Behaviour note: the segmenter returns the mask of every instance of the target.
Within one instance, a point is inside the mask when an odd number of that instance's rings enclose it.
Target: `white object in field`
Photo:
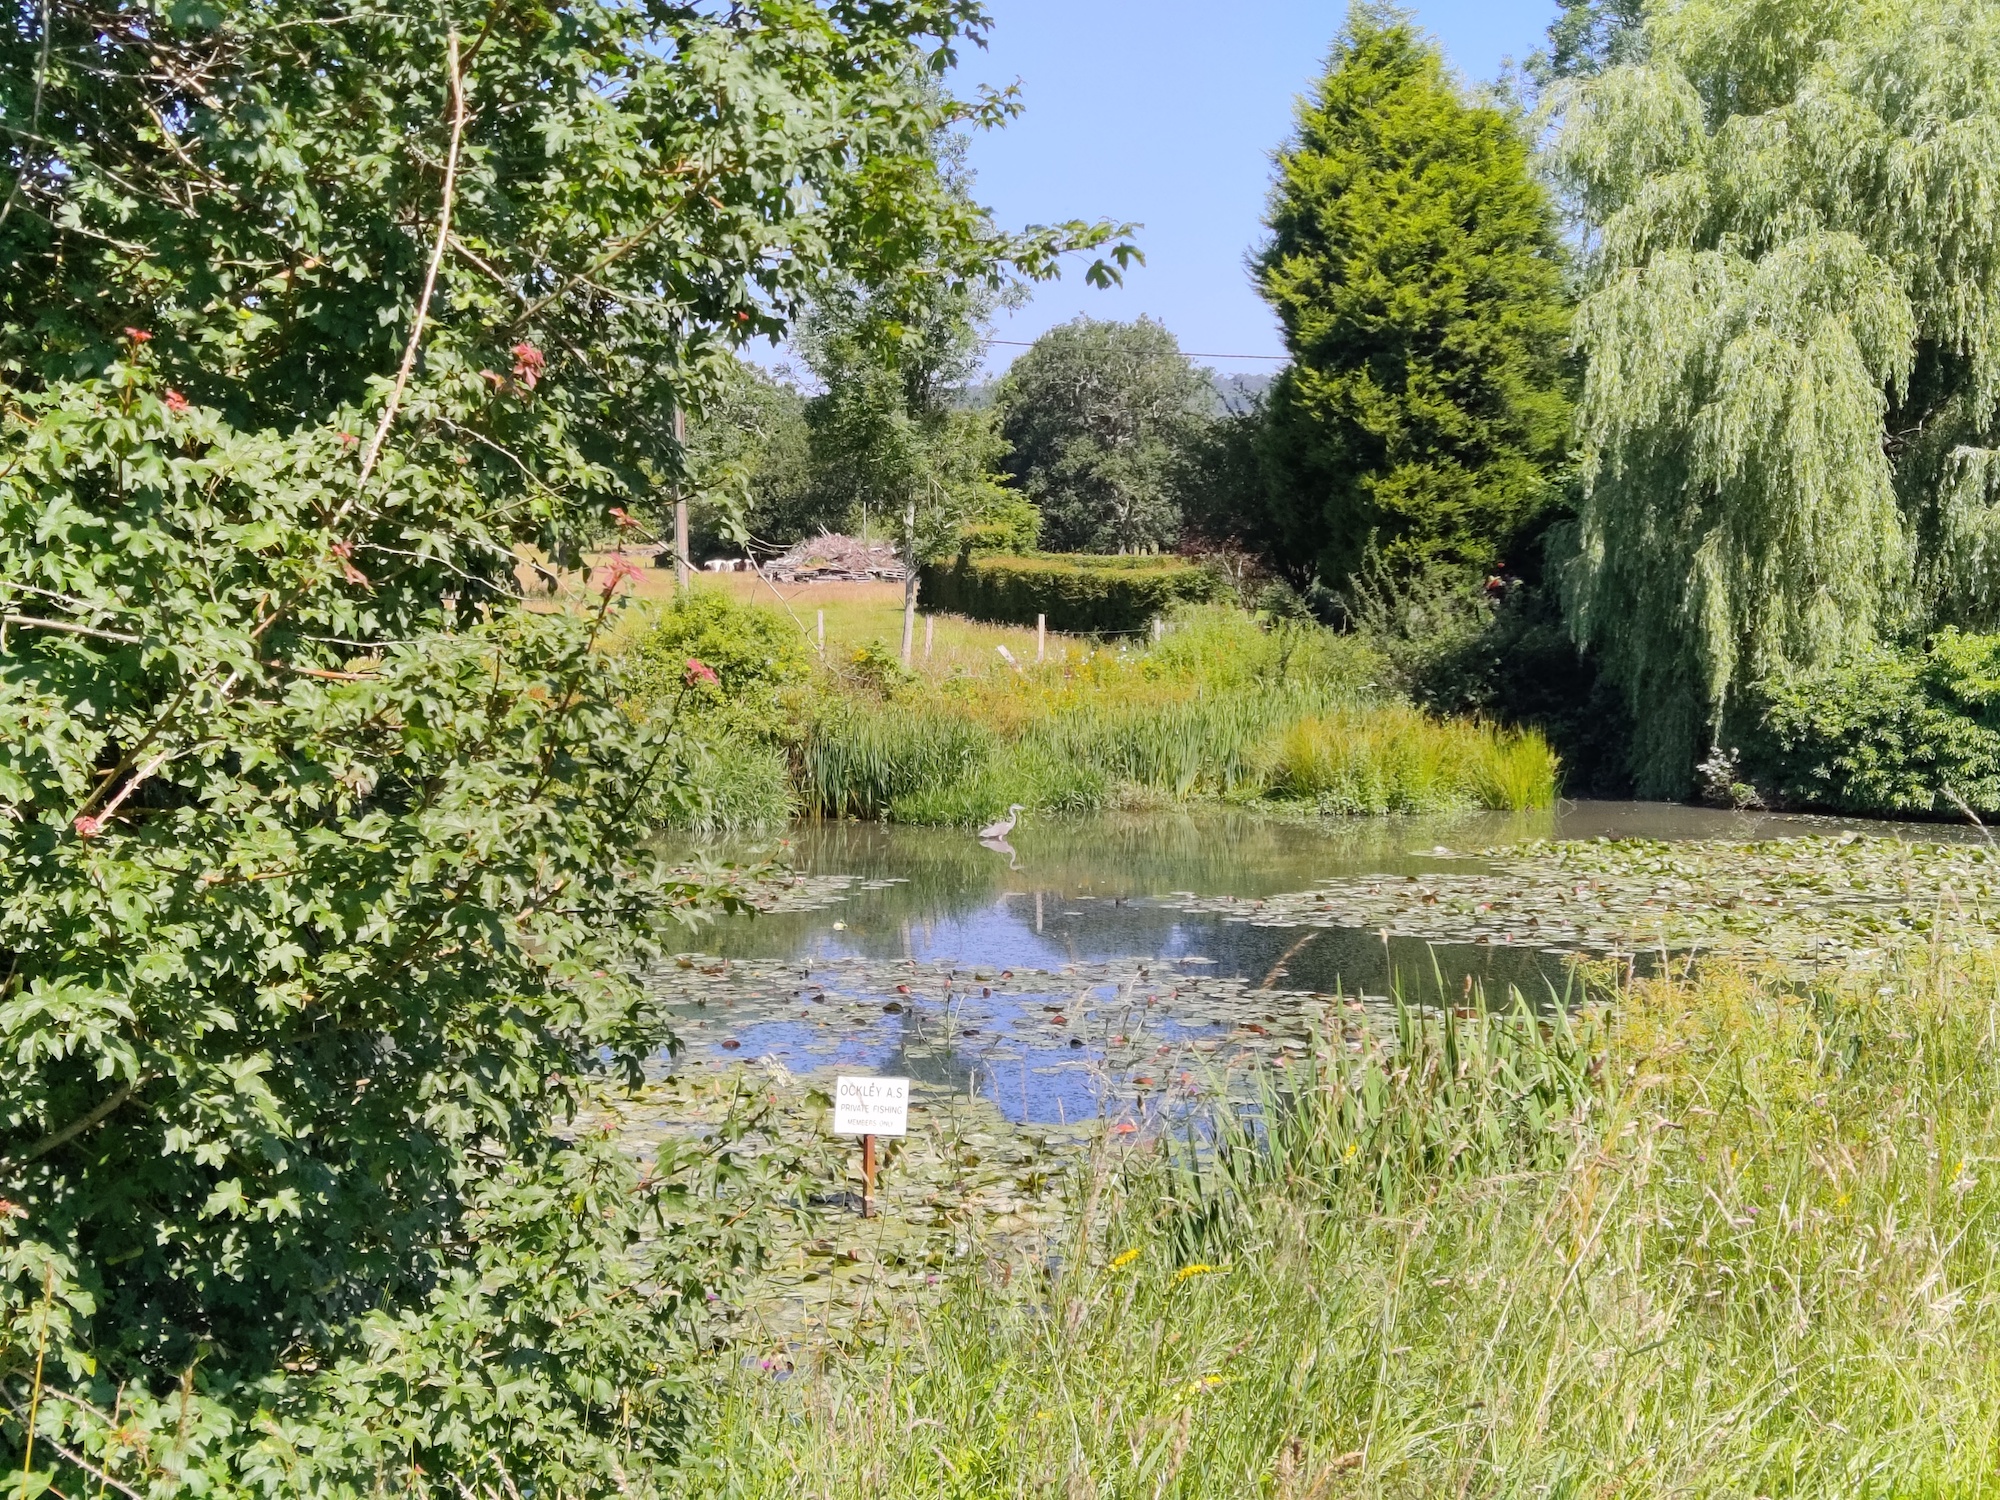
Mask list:
[[[1008,648],[1004,644],[995,646],[996,651],[1010,667],[1013,667],[1017,672],[1021,669],[1019,663]]]
[[[819,653],[824,657],[826,640],[825,631],[825,616],[823,608],[816,611],[818,648]]]
[[[979,830],[978,837],[982,840],[1004,840],[1012,832],[1018,820],[1018,813],[1024,809],[1021,804],[1011,804],[1008,808],[1006,817]]]
[[[841,1076],[836,1079],[833,1132],[840,1135],[903,1137],[907,1135],[909,1080],[901,1077],[859,1077]]]
[[[1165,633],[1166,626],[1164,618],[1156,616],[1151,623],[1152,640],[1156,643],[1162,639]]]
[[[1037,614],[1037,658],[1038,664],[1045,661],[1046,635],[1046,619],[1045,614]]]
[[[933,644],[935,616],[927,615],[925,619],[924,657],[927,662],[931,659]]]

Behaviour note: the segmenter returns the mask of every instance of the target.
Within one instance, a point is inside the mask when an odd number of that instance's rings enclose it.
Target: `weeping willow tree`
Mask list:
[[[1748,683],[1780,667],[1818,664],[1874,638],[1942,623],[1991,624],[2000,600],[2000,414],[2000,8],[1984,0],[1684,0],[1651,8],[1632,62],[1554,91],[1553,165],[1589,229],[1592,269],[1574,328],[1588,366],[1578,414],[1583,484],[1567,597],[1574,629],[1627,691],[1640,724],[1634,769],[1644,792],[1678,794]]]

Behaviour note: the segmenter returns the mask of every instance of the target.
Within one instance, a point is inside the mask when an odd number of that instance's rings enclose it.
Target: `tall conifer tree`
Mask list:
[[[1268,222],[1273,234],[1255,264],[1260,289],[1277,312],[1294,362],[1273,387],[1264,465],[1272,487],[1266,541],[1278,555],[1312,559],[1320,578],[1336,585],[1357,571],[1372,544],[1397,573],[1446,566],[1487,569],[1503,561],[1554,502],[1551,475],[1564,457],[1570,412],[1562,364],[1568,318],[1552,204],[1529,172],[1527,141],[1519,122],[1504,110],[1469,101],[1448,74],[1439,50],[1394,9],[1358,4],[1333,49],[1325,76],[1300,107],[1295,137],[1280,154]]]

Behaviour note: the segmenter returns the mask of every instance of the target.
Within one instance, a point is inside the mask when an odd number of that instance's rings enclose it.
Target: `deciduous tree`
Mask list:
[[[1927,0],[1892,6],[1840,6],[1813,0],[1692,0],[1647,12],[1641,60],[1556,94],[1562,125],[1553,161],[1591,227],[1596,250],[1576,332],[1589,364],[1579,411],[1584,477],[1579,552],[1568,584],[1572,624],[1626,691],[1635,711],[1642,788],[1679,794],[1747,681],[1825,662],[1882,634],[1994,621],[2000,524],[1993,502],[2000,466],[2000,219],[1983,206],[2000,200],[2000,17],[1983,4]]]
[[[998,396],[1002,434],[1009,446],[1005,466],[1017,485],[1042,510],[1042,544],[1059,551],[1129,552],[1170,546],[1179,536],[1191,447],[1218,404],[1208,373],[1189,364],[1169,329],[1144,317],[1132,323],[1079,318],[1042,334],[1005,374]]]
[[[826,288],[803,327],[800,344],[825,389],[807,409],[815,489],[823,502],[840,503],[865,526],[871,513],[898,538],[905,576],[901,655],[906,665],[911,655],[921,562],[948,547],[964,522],[1006,500],[994,470],[1001,450],[991,411],[970,409],[963,399],[981,354],[981,332],[992,305],[992,292],[933,265],[887,285],[867,286],[851,280]]]

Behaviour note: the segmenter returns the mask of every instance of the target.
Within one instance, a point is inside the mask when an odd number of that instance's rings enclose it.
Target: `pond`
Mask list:
[[[706,851],[738,862],[780,857],[799,878],[774,911],[721,921],[702,934],[701,950],[658,974],[688,1046],[682,1070],[764,1063],[808,1077],[846,1071],[907,1074],[923,1096],[988,1102],[1013,1122],[1062,1124],[1093,1117],[1140,1128],[1248,1062],[1297,1056],[1311,1037],[1386,1008],[1392,991],[1415,1003],[1552,1006],[1579,998],[1575,956],[1614,953],[1637,965],[1674,961],[1684,948],[1746,943],[1821,963],[1851,964],[1883,951],[1883,936],[1928,930],[1932,911],[1979,911],[2000,871],[1980,830],[1630,803],[1568,802],[1535,814],[1292,822],[1219,809],[1021,823],[1008,841],[986,846],[966,831],[851,823],[800,825],[779,839]]]

